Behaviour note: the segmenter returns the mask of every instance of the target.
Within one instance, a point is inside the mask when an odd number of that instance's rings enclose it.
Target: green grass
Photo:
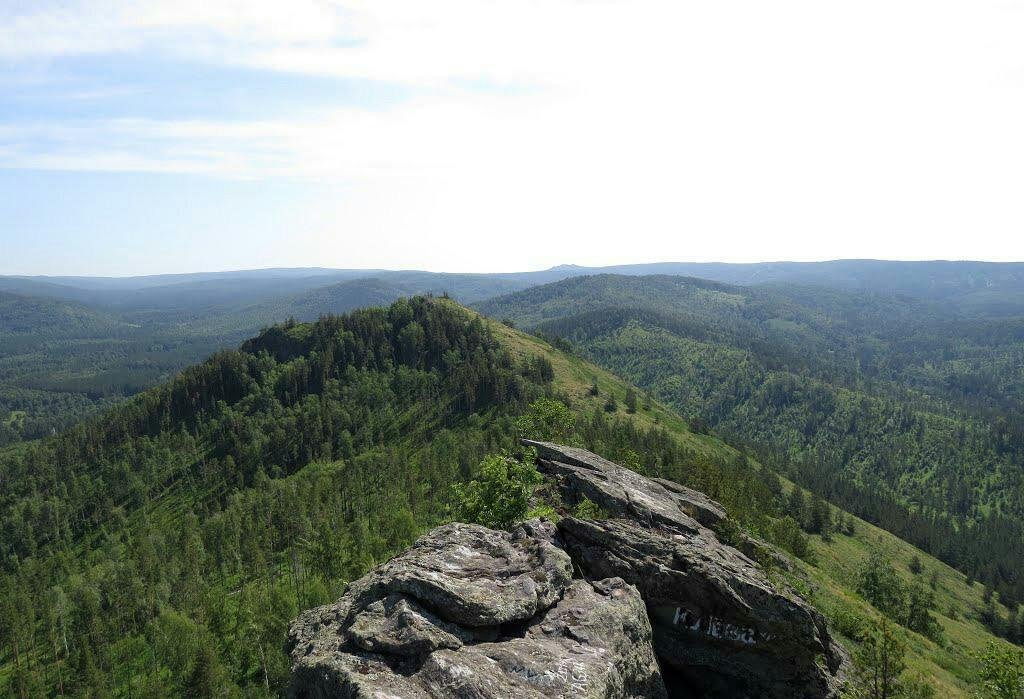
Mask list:
[[[637,391],[639,406],[635,414],[627,415],[623,401],[629,384],[610,372],[573,355],[557,350],[544,340],[514,329],[492,320],[484,318],[501,343],[506,346],[517,360],[533,355],[545,356],[552,364],[555,378],[553,383],[555,392],[569,401],[573,408],[582,413],[588,413],[596,409],[602,409],[609,396],[613,394],[619,404],[618,415],[631,417],[638,426],[646,429],[656,425],[665,427],[682,444],[693,451],[713,455],[734,456],[738,451],[712,436],[696,434],[690,431],[688,423],[674,411],[652,399],[648,400],[651,409],[642,409],[645,402],[642,392]],[[598,396],[589,394],[595,381],[598,387]]]
[[[8,416],[5,422],[10,427],[16,429],[21,429],[27,414],[25,411],[17,410],[13,410]]]

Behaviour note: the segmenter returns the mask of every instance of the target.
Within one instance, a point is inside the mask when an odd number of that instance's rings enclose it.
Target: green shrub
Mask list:
[[[574,516],[578,519],[590,520],[601,519],[607,519],[609,516],[608,512],[599,506],[588,498],[584,496],[584,498],[578,503],[574,509]]]
[[[869,622],[858,610],[851,605],[841,602],[825,612],[834,629],[849,639],[860,639],[867,630]]]
[[[774,522],[770,530],[772,541],[791,553],[802,559],[808,560],[812,558],[808,538],[794,518],[788,515]]]
[[[480,463],[477,478],[464,485],[455,486],[455,511],[457,519],[494,528],[505,528],[525,518],[529,510],[530,499],[535,489],[543,480],[534,465],[531,455],[519,462],[508,455],[489,455]]]
[[[575,425],[576,418],[574,414],[563,402],[550,398],[541,398],[530,404],[526,412],[516,420],[516,430],[519,436],[531,439],[546,441],[565,441],[572,431]]]
[[[982,663],[981,679],[987,695],[997,699],[1020,699],[1024,694],[1024,650],[990,641],[985,650],[979,657]]]

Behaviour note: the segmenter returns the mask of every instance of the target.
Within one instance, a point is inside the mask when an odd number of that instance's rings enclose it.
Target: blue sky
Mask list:
[[[1019,0],[867,0],[852,6],[806,0],[695,2],[595,0],[290,0],[134,0],[0,1],[0,274],[137,274],[275,266],[410,267],[452,271],[534,269],[565,262],[600,264],[662,260],[824,259],[842,257],[1024,259],[1024,42],[1024,4]]]

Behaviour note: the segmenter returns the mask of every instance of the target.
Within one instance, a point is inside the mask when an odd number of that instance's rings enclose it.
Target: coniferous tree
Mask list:
[[[867,632],[854,656],[855,668],[854,690],[861,699],[895,699],[901,695],[903,690],[900,677],[906,667],[904,658],[906,647],[891,624],[883,619],[879,625]]]
[[[790,492],[786,507],[786,513],[792,517],[801,527],[805,526],[807,516],[805,500],[803,490],[798,486],[794,485]]]
[[[897,573],[884,551],[879,547],[872,550],[860,570],[857,589],[862,596],[891,619],[900,620],[904,617],[904,613],[907,603],[907,593]]]
[[[626,389],[624,401],[626,407],[627,413],[632,414],[636,413],[637,409],[637,396],[635,391],[631,386]]]
[[[831,510],[825,501],[818,495],[814,493],[807,514],[807,528],[809,532],[821,535],[823,539],[828,540],[831,533],[832,525]]]

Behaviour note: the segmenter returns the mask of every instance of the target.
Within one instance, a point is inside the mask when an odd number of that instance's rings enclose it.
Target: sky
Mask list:
[[[293,266],[488,271],[537,270],[561,263],[596,265],[659,261],[814,260],[844,258],[1024,260],[1024,0],[260,0],[0,0],[0,274],[122,275]]]

